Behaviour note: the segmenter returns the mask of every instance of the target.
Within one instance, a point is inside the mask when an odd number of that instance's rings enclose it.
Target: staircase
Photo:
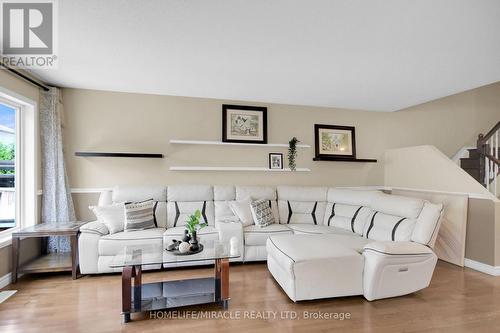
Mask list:
[[[460,159],[460,167],[485,187],[493,194],[499,198],[500,192],[499,187],[500,183],[497,179],[500,173],[500,148],[499,144],[500,134],[500,121],[485,135],[481,133],[478,137],[476,148],[468,149],[469,157]]]

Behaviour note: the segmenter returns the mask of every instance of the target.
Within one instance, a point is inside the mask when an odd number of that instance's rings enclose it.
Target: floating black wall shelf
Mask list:
[[[312,159],[314,160],[312,161],[327,161],[346,162],[360,162],[371,163],[375,163],[378,161],[375,159],[348,159],[344,158],[328,157],[316,157]]]
[[[164,158],[163,154],[147,153],[129,153],[107,152],[75,152],[75,156],[86,157],[120,157],[141,158]]]

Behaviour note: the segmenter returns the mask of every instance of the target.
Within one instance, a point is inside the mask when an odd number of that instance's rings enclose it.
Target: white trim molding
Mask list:
[[[112,190],[112,188],[71,188],[70,192],[73,194],[77,194],[94,193],[99,193]]]
[[[473,260],[466,258],[464,260],[464,266],[471,269],[487,274],[494,276],[500,276],[500,266],[493,266]]]
[[[0,289],[1,289],[9,285],[12,281],[12,273],[8,273],[1,277],[0,278]]]

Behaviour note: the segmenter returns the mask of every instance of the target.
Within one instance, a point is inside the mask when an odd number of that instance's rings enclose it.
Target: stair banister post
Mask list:
[[[476,146],[479,154],[479,179],[483,186],[486,186],[485,177],[485,169],[486,167],[485,162],[484,141],[484,135],[479,133]]]

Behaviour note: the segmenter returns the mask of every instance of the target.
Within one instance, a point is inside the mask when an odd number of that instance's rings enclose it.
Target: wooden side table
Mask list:
[[[78,246],[79,228],[87,222],[63,222],[59,223],[44,223],[22,229],[12,234],[12,283],[16,283],[18,274],[23,273],[57,272],[66,271],[72,271],[72,279],[77,279],[79,273],[78,250]],[[68,236],[70,239],[71,249],[71,253],[48,253],[42,249],[42,256],[36,258],[19,267],[20,242],[22,238],[44,238],[50,236]]]

